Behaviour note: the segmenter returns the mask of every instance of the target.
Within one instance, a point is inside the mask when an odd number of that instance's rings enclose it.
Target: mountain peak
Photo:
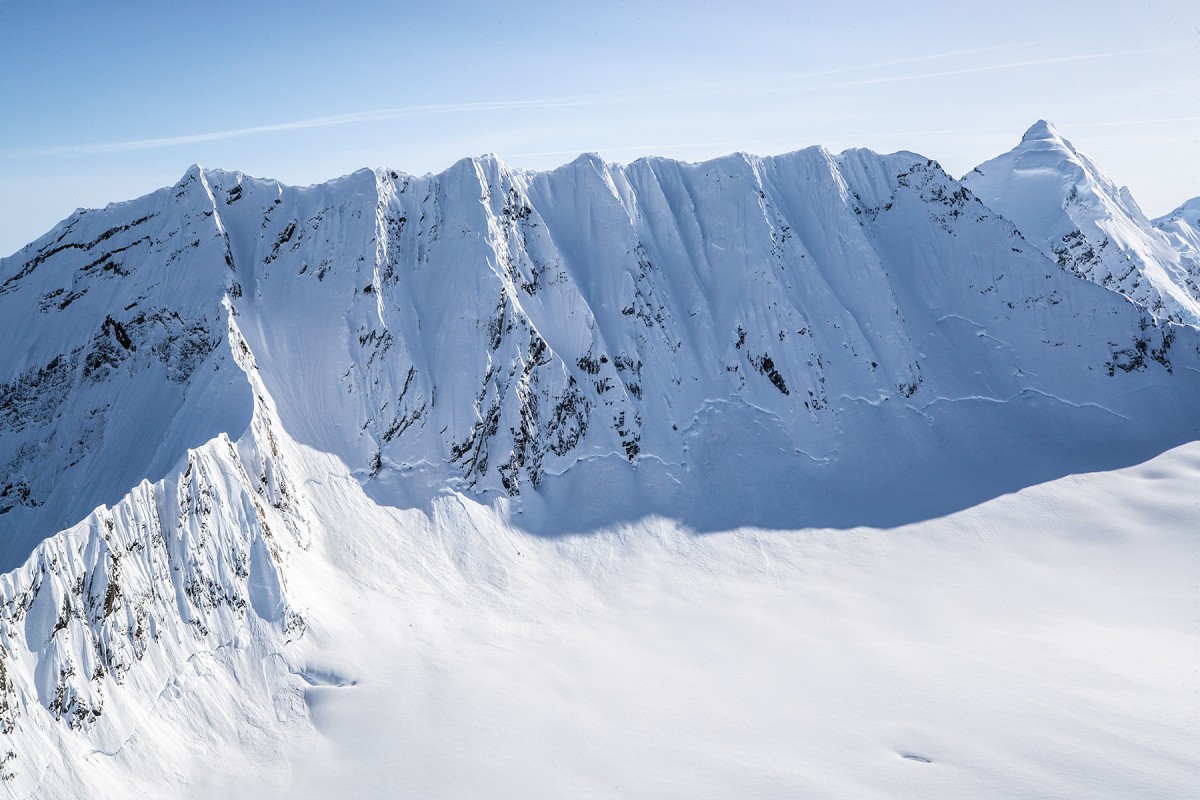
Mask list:
[[[192,163],[177,183],[177,185],[184,184],[202,177],[206,171],[202,166],[196,163]]]
[[[1055,127],[1049,122],[1043,119],[1039,119],[1026,131],[1022,138],[1022,142],[1050,140],[1064,141]]]
[[[1128,190],[1117,186],[1091,159],[1077,150],[1047,120],[1039,120],[1030,127],[1015,148],[978,166],[962,180],[984,203],[1013,222],[1025,238],[1038,246],[1047,256],[1081,276],[1128,296],[1164,318],[1194,322],[1200,320],[1200,291],[1196,290],[1191,262],[1186,263],[1178,250],[1148,221]]]

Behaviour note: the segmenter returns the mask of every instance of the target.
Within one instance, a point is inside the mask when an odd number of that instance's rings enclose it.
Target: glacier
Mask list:
[[[486,155],[422,177],[379,168],[304,189],[200,166],[151,196],[77,213],[0,265],[0,601],[0,773],[16,796],[183,795],[410,794],[555,793],[628,795],[833,794],[856,796],[1131,794],[1185,795],[1192,756],[1178,699],[1190,633],[1177,617],[1194,548],[1200,349],[1196,200],[1155,221],[1049,124],[1039,121],[1015,148],[957,181],[924,155],[813,148],[770,158],[740,153],[696,165],[654,158],[619,166],[587,154],[551,172],[525,172]],[[978,701],[979,715],[965,721],[955,708]]]

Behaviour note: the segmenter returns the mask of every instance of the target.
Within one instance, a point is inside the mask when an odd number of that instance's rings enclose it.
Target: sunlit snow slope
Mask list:
[[[654,158],[621,167],[588,155],[549,173],[524,173],[486,156],[425,177],[367,170],[308,189],[193,167],[174,188],[72,217],[0,266],[0,566],[0,772],[17,796],[310,793],[504,794],[665,795],[957,795],[1182,793],[1191,756],[1177,655],[1197,642],[1181,617],[1196,520],[1191,445],[1140,468],[1082,479],[1069,476],[1132,466],[1197,438],[1200,352],[1187,213],[1152,224],[1046,124],[1036,125],[1018,148],[959,184],[924,156],[811,149],[769,159],[740,154],[693,166]],[[1054,249],[1070,225],[1085,240],[1107,235],[1130,273],[1114,281]],[[1138,763],[1097,768],[1129,750]]]

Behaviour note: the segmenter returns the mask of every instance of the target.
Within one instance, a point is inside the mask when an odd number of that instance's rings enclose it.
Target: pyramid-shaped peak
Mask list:
[[[1051,140],[1064,141],[1062,137],[1054,126],[1049,122],[1043,119],[1038,119],[1025,133],[1022,138],[1022,142],[1038,141],[1043,140]]]

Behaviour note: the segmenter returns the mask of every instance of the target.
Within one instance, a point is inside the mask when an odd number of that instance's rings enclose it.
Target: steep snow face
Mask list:
[[[1078,151],[1050,124],[1041,120],[1030,128],[1015,149],[984,163],[963,178],[963,183],[989,206],[1013,221],[1025,237],[1061,266],[1145,305],[1157,316],[1195,324],[1200,318],[1200,259],[1176,247],[1144,215],[1126,188],[1117,188],[1092,160]]]
[[[1070,470],[1064,464],[1056,407],[1111,437],[1152,440],[1189,416],[1165,409],[1154,432],[1121,418],[1137,419],[1138,390],[1164,381],[1189,383],[1191,373],[1169,374],[1173,352],[1194,358],[1193,331],[1174,329],[1052,264],[929,160],[850,151],[840,157],[815,149],[767,160],[741,155],[695,166],[648,159],[622,168],[588,156],[551,173],[518,173],[492,158],[465,160],[439,176],[362,173],[310,190],[280,190],[228,174],[209,174],[229,234],[241,297],[231,302],[286,429],[300,441],[361,468],[368,491],[381,503],[422,506],[446,484],[487,498],[505,497],[521,525],[541,529],[587,529],[616,515],[693,509],[696,526],[729,526],[758,513],[758,523],[786,526],[796,520],[851,525],[885,505],[890,513],[921,515],[922,492],[897,492],[888,501],[863,504],[863,485],[893,485],[910,474],[915,488],[932,477],[963,483],[963,461],[943,475],[930,475],[937,463],[965,459],[976,468],[1013,459],[996,459],[996,444],[940,435],[1001,407],[1027,440],[1007,451],[1035,460],[1051,475]],[[757,469],[726,454],[756,452]]]
[[[490,157],[463,161],[435,177],[364,171],[306,190],[195,167],[175,186],[136,201],[78,215],[0,265],[0,326],[13,355],[2,367],[0,526],[7,566],[18,564],[37,542],[147,478],[158,480],[191,449],[223,432],[240,441],[258,402],[238,361],[248,359],[290,436],[353,467],[377,502],[419,508],[447,487],[507,503],[517,523],[537,531],[579,530],[652,513],[680,514],[695,527],[891,524],[947,511],[1055,474],[1133,461],[1193,436],[1197,423],[1189,412],[1196,354],[1196,330],[1160,323],[1151,313],[1049,261],[972,193],[922,156],[813,149],[773,158],[737,155],[694,166],[654,158],[619,167],[587,156],[550,173],[523,174]]]

